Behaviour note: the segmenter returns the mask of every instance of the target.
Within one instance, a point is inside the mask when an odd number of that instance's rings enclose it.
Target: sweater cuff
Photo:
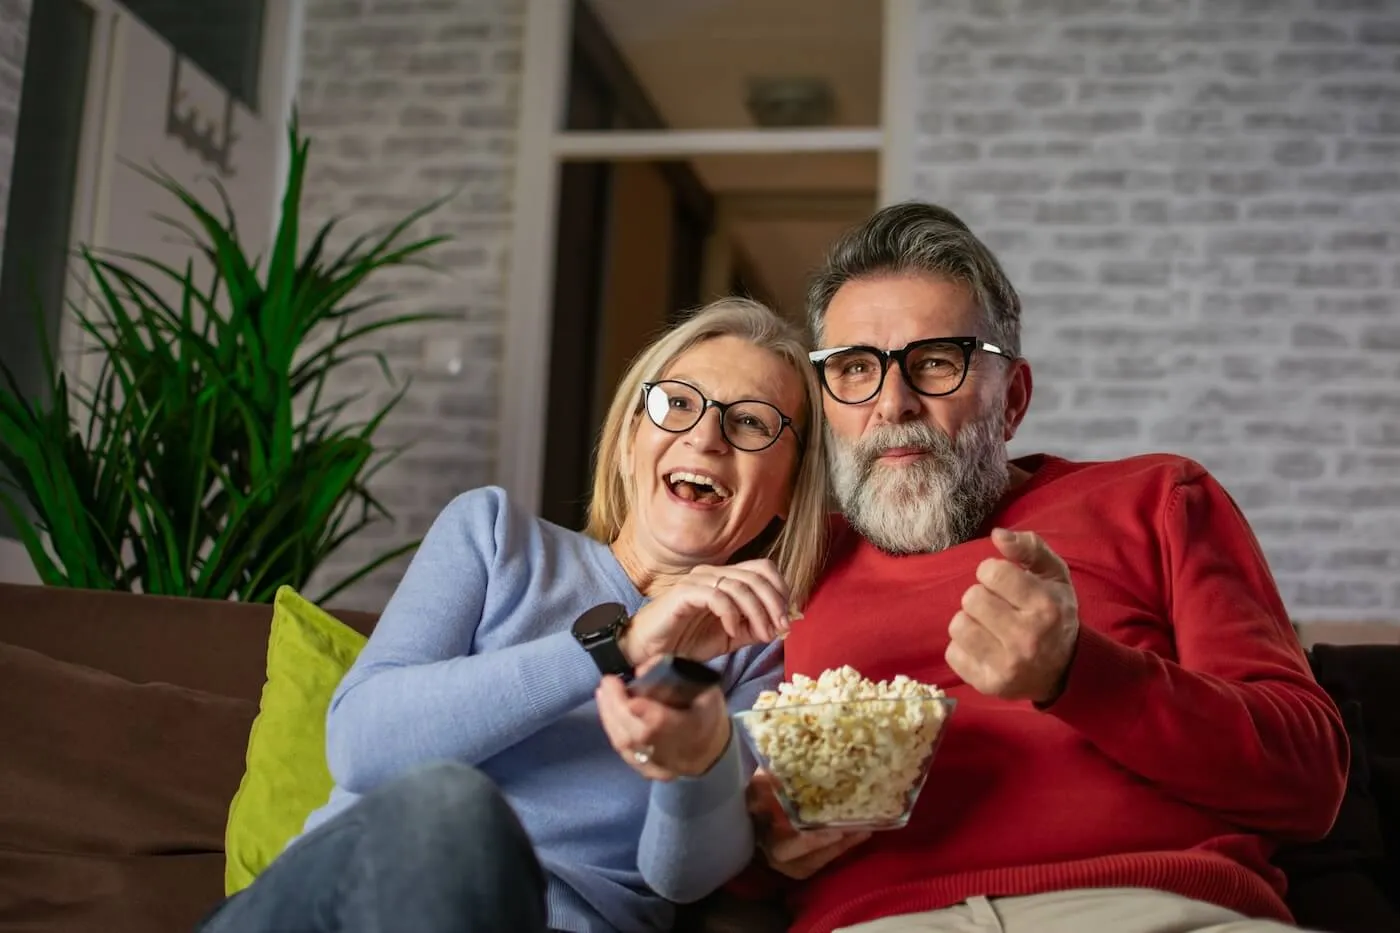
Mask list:
[[[1151,665],[1143,652],[1124,645],[1081,623],[1074,653],[1064,690],[1058,698],[1042,710],[1089,737],[1106,733],[1120,734],[1135,727],[1146,700],[1146,688],[1151,672]]]
[[[601,675],[594,660],[570,632],[559,632],[528,643],[516,658],[516,671],[536,711],[541,713],[575,706],[591,699],[601,682]]]
[[[722,755],[706,773],[693,777],[681,777],[669,782],[654,782],[651,791],[651,803],[668,816],[682,820],[703,817],[737,796],[743,796],[745,786],[735,729],[731,729],[729,741]]]

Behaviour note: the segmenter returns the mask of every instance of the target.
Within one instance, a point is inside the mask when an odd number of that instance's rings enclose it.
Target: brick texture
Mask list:
[[[457,493],[492,481],[498,442],[498,411],[506,275],[512,215],[511,193],[523,37],[523,0],[309,0],[298,107],[302,126],[312,142],[305,225],[347,214],[346,234],[393,223],[415,208],[449,194],[453,199],[419,227],[422,233],[449,234],[453,239],[431,255],[438,270],[386,272],[378,287],[396,297],[383,312],[451,311],[461,320],[389,331],[379,343],[397,377],[412,377],[411,390],[377,435],[384,445],[412,442],[413,447],[376,477],[372,490],[399,520],[393,525],[381,522],[350,542],[318,576],[318,583],[335,579],[397,543],[422,535],[441,508]],[[380,609],[407,565],[402,560],[381,570],[332,604]],[[339,388],[345,392],[373,389],[357,410],[363,414],[392,395],[373,363],[347,368]]]
[[[31,0],[0,0],[0,247],[3,247],[9,189],[11,180],[24,59],[31,5]]]
[[[1199,459],[1234,493],[1260,538],[1293,615],[1304,620],[1400,619],[1400,228],[1400,8],[1393,3],[1328,0],[941,0],[922,4],[919,19],[916,193],[959,211],[998,251],[1025,300],[1025,350],[1036,370],[1038,391],[1016,447],[1095,459],[1165,449]]]

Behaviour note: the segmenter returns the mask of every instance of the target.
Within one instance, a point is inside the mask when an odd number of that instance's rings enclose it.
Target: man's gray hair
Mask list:
[[[987,332],[983,337],[1016,355],[1020,355],[1020,299],[994,255],[953,211],[927,202],[909,201],[880,209],[861,225],[847,232],[833,245],[821,270],[815,275],[808,290],[807,307],[811,333],[818,346],[822,341],[824,316],[836,292],[849,280],[887,274],[931,274],[967,284],[982,312]]]

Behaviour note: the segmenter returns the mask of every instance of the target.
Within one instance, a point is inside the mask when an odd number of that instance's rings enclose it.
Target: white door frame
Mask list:
[[[70,260],[66,298],[80,306],[87,304],[85,265],[75,254],[80,247],[101,243],[107,226],[106,206],[111,183],[110,167],[116,147],[117,124],[115,103],[121,96],[122,25],[127,12],[112,0],[80,0],[93,11],[93,27],[76,172],[69,241],[74,258]],[[65,307],[58,329],[62,368],[79,384],[88,384],[99,372],[101,361],[92,351],[93,341],[80,327],[76,316]]]
[[[520,120],[519,124],[501,386],[500,427],[496,480],[520,506],[537,513],[541,503],[547,408],[559,166],[567,160],[685,158],[717,154],[871,152],[881,155],[878,203],[888,204],[906,197],[911,189],[916,108],[917,0],[884,0],[882,91],[882,126],[809,130],[730,130],[599,132],[562,131],[571,30],[571,4],[562,0],[526,0]]]
[[[104,245],[109,243],[107,210],[116,162],[114,155],[121,113],[116,103],[122,99],[124,32],[134,15],[118,0],[79,0],[95,13],[70,231],[70,247],[75,251],[81,245]],[[268,193],[274,204],[271,221],[276,226],[282,194],[281,187],[291,155],[284,131],[291,114],[300,73],[306,0],[278,0],[267,4],[263,29],[262,62],[259,84],[259,113],[276,114],[280,131],[277,138],[277,189]],[[63,314],[59,335],[62,365],[74,380],[95,379],[101,363],[73,314]],[[86,299],[82,261],[71,261],[68,298],[79,305]]]

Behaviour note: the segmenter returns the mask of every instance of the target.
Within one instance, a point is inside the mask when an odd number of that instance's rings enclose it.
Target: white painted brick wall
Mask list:
[[[348,544],[317,581],[333,579],[398,542],[421,536],[440,509],[458,492],[491,482],[498,445],[498,413],[505,284],[512,213],[511,193],[522,51],[523,0],[309,0],[299,110],[303,129],[312,141],[305,230],[334,214],[354,217],[347,231],[391,223],[424,203],[455,191],[455,198],[420,229],[454,237],[432,254],[440,273],[412,270],[388,274],[378,283],[400,297],[386,308],[389,314],[442,309],[463,315],[460,322],[391,331],[380,343],[397,375],[413,377],[412,389],[377,436],[386,445],[414,441],[414,448],[379,475],[373,491],[398,517],[396,528],[382,523]],[[400,560],[335,602],[339,605],[381,609],[407,564]],[[341,390],[375,387],[369,401],[382,402],[392,393],[372,364],[347,373]],[[455,342],[460,345],[462,368],[456,376],[430,362]]]
[[[9,190],[11,179],[24,58],[30,14],[30,0],[0,0],[0,248],[3,248]]]
[[[920,15],[917,193],[959,211],[999,254],[1025,299],[1025,349],[1038,377],[1032,408],[1016,447],[1097,459],[1162,449],[1195,457],[1212,469],[1240,502],[1261,539],[1293,615],[1302,620],[1400,619],[1400,7],[1391,0],[940,0],[923,4]]]

